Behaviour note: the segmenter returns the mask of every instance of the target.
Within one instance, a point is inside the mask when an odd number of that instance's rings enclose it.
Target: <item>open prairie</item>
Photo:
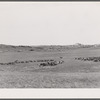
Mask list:
[[[56,48],[55,50],[49,47],[37,48],[23,47],[17,48],[19,47],[14,48],[16,47],[2,48],[4,47],[0,48],[1,52],[0,53],[0,88],[99,88],[100,86],[100,61],[95,60],[95,61],[93,59],[98,59],[97,58],[93,58],[90,62],[88,59],[85,61],[86,58],[96,57],[100,57],[100,47],[94,47],[67,49],[63,49],[59,48],[59,49]],[[79,60],[77,59],[81,57],[84,60]],[[43,49],[46,48],[45,50]]]

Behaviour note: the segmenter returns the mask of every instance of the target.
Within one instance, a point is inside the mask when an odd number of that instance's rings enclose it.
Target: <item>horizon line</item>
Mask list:
[[[97,44],[84,44],[80,43],[68,44],[60,45],[62,44],[54,44],[50,45],[52,44],[48,44],[42,45],[44,44],[38,45],[27,45],[23,44],[19,45],[9,44],[3,44],[1,43],[0,45],[4,45],[13,46],[65,46],[78,45],[100,45],[99,43]]]

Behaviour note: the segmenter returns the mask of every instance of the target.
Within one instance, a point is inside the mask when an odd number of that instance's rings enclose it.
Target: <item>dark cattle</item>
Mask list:
[[[52,58],[50,61],[54,61]]]
[[[94,62],[98,62],[99,61],[95,59]]]
[[[4,63],[0,63],[0,65],[4,65]]]
[[[30,49],[30,51],[34,51],[34,49]]]
[[[31,59],[29,62],[33,62]]]
[[[46,66],[48,64],[44,63],[41,63],[40,66]]]
[[[14,61],[17,62],[18,62],[18,60]]]
[[[79,58],[75,58],[75,60],[77,59]]]
[[[80,58],[76,58],[74,59],[80,60],[87,61],[100,62],[100,57],[88,57],[84,58],[78,57]]]
[[[25,63],[29,63],[29,61],[25,61]]]
[[[24,61],[21,61],[21,63],[24,63]]]
[[[62,59],[64,57],[59,57]]]

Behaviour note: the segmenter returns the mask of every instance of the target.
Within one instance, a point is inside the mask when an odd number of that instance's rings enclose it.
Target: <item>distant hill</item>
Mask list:
[[[39,51],[37,52],[42,51],[56,51],[65,50],[72,49],[83,48],[87,48],[94,47],[95,48],[100,47],[100,44],[89,45],[85,45],[80,43],[77,43],[73,45],[45,45],[41,46],[43,45],[39,46],[27,46],[21,45],[17,46],[11,45],[0,44],[0,52],[2,52],[6,51],[4,52],[9,51],[15,51],[19,52],[24,51]]]

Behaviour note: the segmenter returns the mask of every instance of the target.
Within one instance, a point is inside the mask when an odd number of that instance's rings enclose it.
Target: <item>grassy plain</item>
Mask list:
[[[12,50],[14,51],[10,51],[0,52],[0,63],[3,63],[12,62],[16,60],[23,61],[34,60],[38,60],[53,59],[56,61],[57,61],[61,60],[60,56],[64,62],[64,63],[54,66],[49,66],[39,67],[39,62],[27,63],[21,63],[14,65],[0,65],[0,88],[99,88],[100,86],[100,62],[84,61],[75,60],[75,57],[96,57],[100,56],[100,48],[96,48],[93,47],[89,48],[83,48],[71,49],[52,51],[29,51],[28,50],[19,52]]]

